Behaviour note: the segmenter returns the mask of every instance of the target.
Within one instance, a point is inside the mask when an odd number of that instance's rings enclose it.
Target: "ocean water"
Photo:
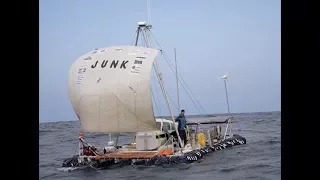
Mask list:
[[[62,122],[42,123],[39,124],[39,178],[45,180],[81,180],[88,179],[92,180],[101,179],[105,180],[114,179],[149,179],[154,180],[159,179],[181,179],[186,180],[190,179],[194,180],[209,179],[223,180],[232,179],[238,180],[245,179],[270,179],[274,180],[281,179],[281,112],[265,112],[261,113],[250,113],[234,114],[233,133],[238,134],[246,138],[248,144],[236,146],[208,154],[200,161],[190,164],[182,164],[158,166],[135,166],[131,165],[122,167],[116,166],[101,170],[96,170],[92,168],[79,169],[71,171],[63,171],[62,164],[63,160],[77,154],[78,148],[79,122],[75,121]],[[94,145],[106,145],[109,139],[108,135],[95,133],[84,133],[84,140]],[[132,139],[132,134],[121,134],[119,138],[119,144],[130,143]],[[196,116],[187,118],[189,120],[197,120]]]

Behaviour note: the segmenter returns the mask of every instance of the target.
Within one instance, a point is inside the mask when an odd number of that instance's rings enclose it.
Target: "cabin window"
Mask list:
[[[175,130],[174,127],[174,126],[171,122],[170,126],[170,130]]]
[[[171,130],[170,125],[171,124],[167,122],[163,122],[163,126],[168,130]]]
[[[156,122],[157,129],[160,130],[161,130],[161,122]]]

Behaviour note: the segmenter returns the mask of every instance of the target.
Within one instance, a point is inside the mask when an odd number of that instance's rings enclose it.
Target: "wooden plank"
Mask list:
[[[157,151],[153,151],[155,152],[118,152],[114,153],[106,154],[102,156],[96,156],[95,158],[96,160],[103,159],[140,159],[144,158],[149,159],[156,155],[157,153]]]

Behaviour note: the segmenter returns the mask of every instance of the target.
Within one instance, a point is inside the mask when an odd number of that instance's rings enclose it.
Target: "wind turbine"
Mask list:
[[[228,100],[228,96],[226,82],[228,77],[228,73],[225,74],[225,75],[219,78],[219,80],[223,79],[224,81],[226,96],[228,111],[229,115],[230,115],[229,104]]]
[[[230,116],[230,112],[228,99],[228,95],[226,82],[228,78],[228,73],[226,73],[226,74],[219,78],[219,80],[223,79],[224,81],[226,96],[228,111],[229,116]],[[225,139],[228,128],[229,122],[230,124],[230,134],[232,133],[231,131],[232,127],[231,120],[229,120],[227,124],[226,130],[225,132],[224,139]]]

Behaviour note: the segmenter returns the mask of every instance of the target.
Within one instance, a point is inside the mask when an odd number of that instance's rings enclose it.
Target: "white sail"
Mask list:
[[[100,132],[104,133],[123,132],[135,132],[157,130],[156,123],[152,107],[151,88],[151,72],[153,63],[160,50],[134,46],[117,46],[97,49],[78,58],[72,65],[69,74],[69,98],[75,112],[80,120],[83,131],[90,132]]]

